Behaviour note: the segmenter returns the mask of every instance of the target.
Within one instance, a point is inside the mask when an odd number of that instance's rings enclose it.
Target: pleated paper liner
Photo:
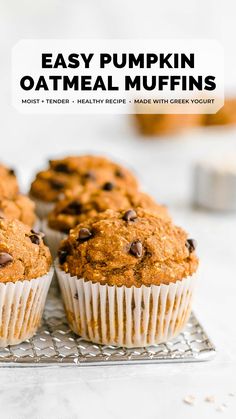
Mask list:
[[[168,285],[153,285],[149,287],[143,285],[139,288],[132,286],[132,288],[103,285],[75,277],[73,277],[61,270],[56,260],[56,271],[63,299],[68,322],[72,330],[83,338],[99,344],[128,347],[127,348],[148,346],[165,342],[179,334],[186,324],[191,313],[192,299],[196,279],[195,275]]]
[[[40,324],[44,308],[47,295],[50,285],[54,269],[52,267],[47,275],[31,280],[18,281],[14,283],[10,282],[4,283],[0,283],[0,347],[4,347],[17,344],[33,336]]]

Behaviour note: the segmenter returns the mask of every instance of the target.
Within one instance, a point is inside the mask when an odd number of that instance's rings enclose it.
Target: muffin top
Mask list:
[[[67,233],[78,224],[85,221],[88,218],[96,216],[100,213],[108,209],[117,210],[126,210],[139,207],[148,209],[157,212],[159,216],[168,219],[170,218],[166,207],[156,203],[152,197],[147,194],[141,192],[129,190],[129,191],[116,187],[109,189],[100,188],[95,190],[90,188],[85,188],[79,193],[67,193],[67,196],[56,204],[54,210],[48,215],[48,225],[53,229]]]
[[[36,233],[27,226],[17,220],[11,220],[0,218],[0,282],[15,282],[19,280],[30,280],[44,275],[49,271],[51,263],[51,256],[48,248],[44,244],[40,233]]]
[[[12,220],[16,219],[31,227],[35,224],[36,219],[35,212],[35,203],[26,196],[20,194],[11,199],[4,198],[0,198],[0,216],[5,217]]]
[[[1,164],[0,165],[0,198],[7,198],[11,199],[18,194],[19,190],[18,183],[15,174],[14,170],[7,167]]]
[[[98,156],[86,155],[81,156],[70,156],[62,159],[49,161],[49,168],[38,173],[35,180],[33,181],[30,192],[34,197],[47,202],[55,202],[60,198],[66,190],[71,189],[79,185],[85,185],[96,188],[101,187],[108,188],[112,185],[116,185],[126,189],[131,188],[137,188],[137,181],[133,174],[129,170],[106,158]]]
[[[169,221],[161,218],[155,213],[140,208],[135,210],[130,217],[130,211],[117,211],[109,210],[78,225],[62,243],[58,253],[60,266],[66,273],[75,276],[103,284],[131,287],[132,286],[169,284],[193,274],[197,270],[198,260],[195,253],[195,243],[194,239],[189,239],[186,232]]]

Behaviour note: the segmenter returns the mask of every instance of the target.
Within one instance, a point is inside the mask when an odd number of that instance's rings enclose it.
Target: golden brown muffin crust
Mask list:
[[[18,194],[12,199],[0,198],[0,216],[5,217],[12,220],[16,219],[31,227],[35,224],[36,219],[35,212],[35,203],[26,196]]]
[[[139,207],[148,209],[151,211],[157,212],[159,216],[168,219],[170,218],[167,208],[164,206],[156,203],[152,197],[145,193],[134,191],[129,191],[115,187],[110,190],[105,190],[102,188],[96,190],[85,188],[79,193],[70,193],[67,197],[56,204],[54,210],[48,215],[48,224],[50,228],[67,233],[78,224],[85,221],[88,218],[93,217],[108,209],[117,210],[126,210]]]
[[[236,99],[234,98],[227,98],[229,99],[225,99],[224,106],[215,114],[205,114],[204,117],[204,125],[208,126],[215,125],[227,125],[236,124]]]
[[[15,174],[14,170],[6,167],[5,165],[0,164],[0,198],[6,198],[10,199],[14,198],[19,191],[19,188],[17,180]]]
[[[30,280],[44,275],[49,271],[51,264],[51,256],[48,248],[44,244],[42,238],[39,233],[36,233],[27,226],[17,220],[13,221],[5,219],[0,219],[0,282],[15,282],[19,280]]]
[[[184,130],[200,126],[202,124],[203,116],[199,114],[161,114],[156,113],[152,114],[136,114],[135,116],[138,128],[141,134],[149,136],[166,136],[180,133]]]
[[[129,170],[106,158],[98,156],[86,155],[82,156],[71,156],[56,160],[50,160],[49,163],[50,167],[46,170],[39,172],[32,184],[30,192],[32,196],[46,202],[54,202],[58,200],[66,190],[75,188],[76,186],[85,185],[95,188],[103,186],[106,184],[111,183],[124,188],[133,188],[137,189],[137,181],[134,176]]]
[[[194,251],[194,242],[187,239],[187,233],[179,227],[173,225],[170,221],[164,220],[155,214],[143,209],[136,209],[136,216],[128,222],[127,211],[116,211],[108,210],[94,218],[78,225],[75,229],[70,231],[68,238],[63,241],[58,253],[60,265],[64,271],[80,278],[103,284],[132,287],[132,286],[168,284],[192,275],[197,270],[198,260]]]

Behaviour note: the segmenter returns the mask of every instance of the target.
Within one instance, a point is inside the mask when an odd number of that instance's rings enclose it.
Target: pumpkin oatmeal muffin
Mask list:
[[[15,173],[13,169],[9,168],[2,164],[0,164],[0,198],[6,198],[11,199],[15,197],[18,193],[19,192],[19,188]]]
[[[101,188],[97,189],[85,188],[79,194],[71,192],[66,194],[67,196],[56,204],[53,211],[48,215],[48,219],[43,221],[43,230],[45,234],[47,243],[53,255],[56,255],[60,241],[69,233],[70,229],[75,228],[77,224],[86,221],[86,219],[96,216],[100,213],[106,211],[107,209],[118,210],[127,210],[138,207],[145,208],[158,213],[160,217],[170,219],[168,211],[166,207],[156,203],[152,197],[144,193],[130,190],[128,191],[115,186],[108,189]]]
[[[0,216],[5,217],[12,220],[16,219],[29,226],[32,227],[35,225],[36,221],[35,208],[35,203],[26,196],[19,194],[14,197],[15,198],[10,199],[4,198],[0,198]]]
[[[198,261],[195,251],[196,242],[189,238],[186,232],[169,221],[158,216],[159,214],[140,208],[131,211],[115,211],[109,210],[78,225],[61,244],[58,254],[59,258],[56,270],[59,281],[69,324],[74,332],[91,341],[104,344],[130,347],[150,345],[166,341],[180,332],[189,318],[196,271],[198,266]]]
[[[104,157],[88,155],[82,155],[80,156],[71,156],[56,160],[50,160],[48,169],[38,173],[31,186],[30,193],[32,197],[36,200],[38,215],[42,218],[51,210],[56,202],[63,197],[66,190],[70,190],[80,186],[86,186],[94,188],[100,187],[109,188],[111,183],[126,189],[133,188],[137,189],[137,181],[133,174],[127,169]]]
[[[138,129],[141,134],[148,136],[162,136],[175,135],[180,133],[190,128],[198,127],[202,125],[203,115],[199,114],[160,114],[136,114],[135,116]]]
[[[51,268],[51,256],[49,250],[44,244],[40,233],[37,233],[22,223],[16,220],[12,221],[5,218],[0,218],[0,320],[0,346],[4,347],[10,344],[17,344],[33,336],[41,321],[42,314],[47,294],[50,284],[53,272]]]

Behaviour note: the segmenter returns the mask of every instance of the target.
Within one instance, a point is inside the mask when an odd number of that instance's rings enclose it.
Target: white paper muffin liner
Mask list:
[[[68,236],[67,235],[67,234],[61,232],[50,228],[48,225],[47,219],[45,219],[44,221],[43,219],[41,226],[42,230],[45,235],[45,239],[44,239],[46,244],[49,248],[51,252],[53,259],[56,258],[58,249],[61,241]]]
[[[55,264],[57,275],[63,299],[68,322],[72,330],[85,339],[93,342],[107,345],[122,346],[129,348],[134,347],[142,347],[165,342],[179,334],[187,322],[191,312],[192,297],[197,276],[188,277],[175,283],[148,286],[143,285],[139,288],[132,286],[132,288],[103,285],[71,276],[60,269],[56,260]]]
[[[38,278],[30,280],[18,281],[14,283],[10,282],[4,283],[0,283],[0,347],[4,347],[17,344],[33,336],[40,324],[48,291],[54,271],[52,267],[48,273],[48,274]]]
[[[41,219],[45,218],[53,209],[55,205],[55,203],[53,202],[45,202],[41,200],[37,199],[31,195],[28,197],[34,201],[35,205],[35,211],[38,217]]]

